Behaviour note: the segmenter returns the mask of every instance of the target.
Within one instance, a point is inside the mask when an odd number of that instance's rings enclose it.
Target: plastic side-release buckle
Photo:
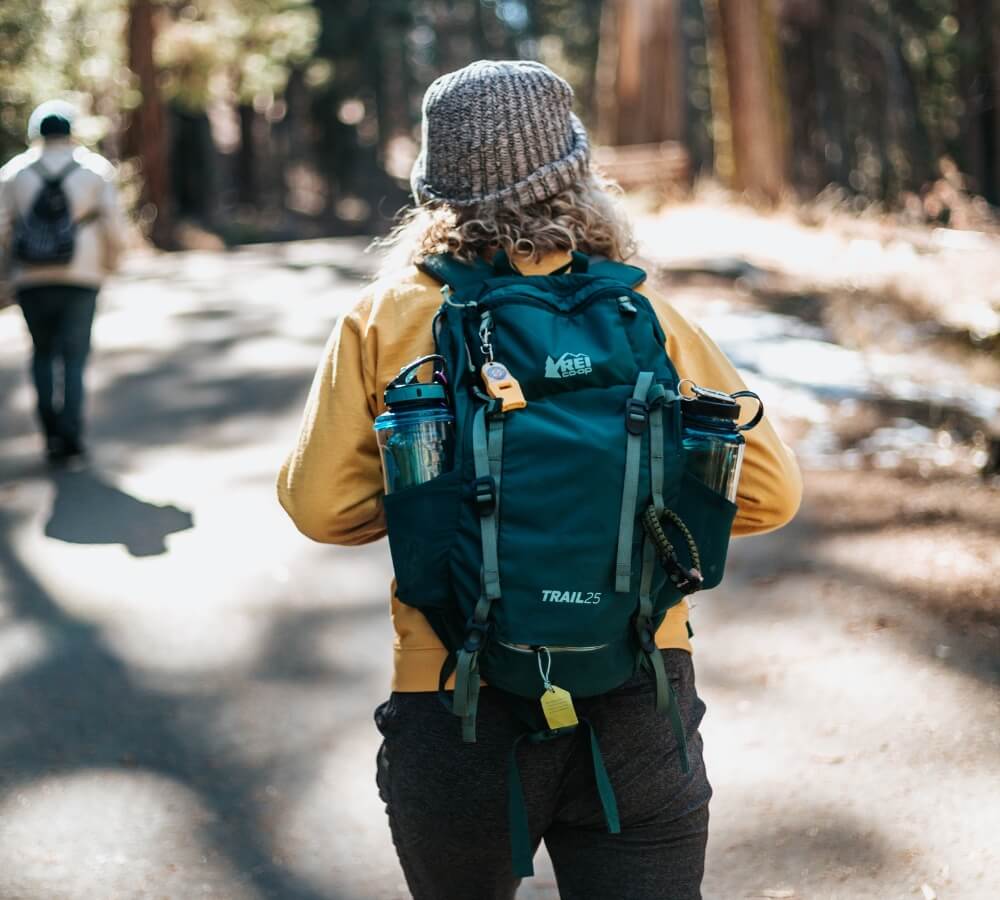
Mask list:
[[[637,632],[640,645],[644,652],[648,654],[656,652],[655,635],[654,631],[650,622],[646,621],[637,623]]]
[[[696,568],[689,568],[679,565],[677,570],[669,571],[668,576],[676,588],[686,595],[694,593],[702,589],[704,582],[704,578],[700,571]]]
[[[626,410],[626,427],[628,432],[633,435],[641,435],[647,426],[649,415],[649,405],[643,400],[631,398],[627,401]]]
[[[490,474],[476,479],[473,483],[474,498],[479,514],[484,517],[492,514],[496,508],[496,485],[495,480]]]
[[[463,644],[463,648],[470,653],[475,653],[481,650],[486,642],[490,628],[490,622],[478,622],[470,618],[466,625],[466,632]]]

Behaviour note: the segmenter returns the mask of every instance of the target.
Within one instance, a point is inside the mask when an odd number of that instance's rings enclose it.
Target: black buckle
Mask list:
[[[473,483],[474,498],[479,514],[484,517],[493,513],[496,507],[496,486],[494,478],[490,474],[476,479]]]
[[[668,571],[668,576],[675,587],[685,595],[694,593],[703,588],[704,578],[700,571],[696,568],[687,568],[678,564],[676,568],[671,567]]]
[[[638,620],[636,623],[636,629],[640,646],[645,653],[650,654],[656,652],[655,635],[652,625],[648,620]]]
[[[645,429],[648,421],[649,413],[649,406],[645,401],[634,398],[630,398],[627,402],[626,409],[626,427],[628,432],[633,435],[641,435]]]
[[[463,644],[463,648],[470,653],[474,653],[481,650],[487,639],[490,626],[488,622],[477,622],[470,617],[466,625],[466,632]]]

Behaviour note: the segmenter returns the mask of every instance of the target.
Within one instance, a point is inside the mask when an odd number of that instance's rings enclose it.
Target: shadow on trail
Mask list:
[[[777,885],[794,884],[803,890],[803,882],[812,881],[815,886],[829,884],[831,878],[840,881],[882,878],[899,870],[899,849],[869,823],[828,808],[789,806],[775,798],[774,807],[751,827],[731,828],[727,821],[720,822],[710,837],[710,860],[706,874],[706,892],[708,896],[718,896],[712,883],[714,874],[726,871],[745,872],[746,897],[779,896],[778,892],[763,894],[757,893]],[[767,859],[766,875],[761,878],[761,859]],[[802,896],[814,896],[807,888]]]
[[[729,572],[741,576],[745,590],[753,593],[751,602],[728,604],[727,615],[731,618],[757,618],[765,608],[773,615],[803,615],[797,596],[774,587],[783,579],[807,579],[807,589],[814,594],[809,605],[836,613],[838,597],[861,593],[870,611],[872,630],[889,627],[919,656],[948,666],[989,686],[1000,685],[1000,651],[995,614],[977,611],[983,601],[971,591],[953,590],[946,605],[929,604],[913,585],[894,581],[888,568],[859,564],[850,565],[823,558],[823,545],[850,530],[844,527],[827,528],[825,511],[811,500],[808,489],[803,508],[793,523],[774,534],[754,538],[750,544],[739,541],[730,550]],[[923,620],[911,611],[915,609],[930,616],[939,629],[929,634]],[[943,658],[937,651],[938,643],[947,643],[951,651]],[[861,528],[857,533],[859,538],[878,529]],[[919,570],[922,560],[905,561]],[[964,622],[953,618],[958,612],[964,615]],[[897,560],[886,562],[886,567],[902,563]],[[982,632],[968,624],[986,626]],[[845,616],[844,627],[851,625]]]
[[[190,827],[201,829],[202,844],[226,857],[248,888],[274,900],[338,900],[340,894],[317,890],[283,865],[267,824],[267,811],[259,804],[279,767],[299,773],[303,783],[312,783],[311,773],[322,766],[329,733],[358,725],[341,711],[330,711],[323,723],[308,722],[312,732],[291,751],[254,767],[240,761],[211,727],[222,718],[229,703],[241,700],[240,685],[228,685],[215,690],[199,682],[196,694],[172,694],[144,686],[105,642],[97,628],[65,613],[13,551],[11,536],[17,522],[9,512],[0,511],[0,577],[6,615],[1,626],[31,624],[47,636],[45,656],[5,677],[0,694],[0,789],[4,795],[45,777],[119,768],[162,775],[196,794],[209,811],[209,818]],[[356,673],[314,667],[296,673],[316,679],[333,678],[349,692]],[[273,676],[275,669],[296,669],[273,644],[270,656],[250,678]],[[314,630],[317,623],[307,617],[299,632]],[[367,614],[381,615],[381,608],[372,605]],[[286,636],[293,627],[288,620],[281,626]],[[261,721],[268,721],[268,711],[261,710]],[[302,651],[302,641],[288,651]]]
[[[44,531],[45,536],[70,543],[92,545],[123,544],[131,556],[140,557],[164,554],[167,549],[165,540],[168,535],[193,528],[192,514],[172,505],[160,506],[140,501],[112,485],[90,468],[79,471],[55,471],[52,476],[56,491],[51,514]]]

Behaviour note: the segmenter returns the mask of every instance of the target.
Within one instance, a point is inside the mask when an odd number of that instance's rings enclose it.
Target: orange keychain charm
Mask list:
[[[527,404],[518,381],[513,377],[504,365],[492,361],[486,363],[482,368],[481,373],[489,397],[502,400],[502,412],[525,408]]]

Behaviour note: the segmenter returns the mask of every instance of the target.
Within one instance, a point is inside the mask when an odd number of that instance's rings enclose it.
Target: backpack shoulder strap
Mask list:
[[[55,173],[51,173],[43,164],[40,158],[30,165],[40,176],[47,185],[60,185],[65,178],[73,171],[79,167],[79,163],[75,159],[71,159],[65,166]]]
[[[446,285],[456,292],[471,286],[478,285],[495,274],[493,267],[484,260],[479,259],[473,264],[465,263],[446,253],[442,253],[426,257],[418,264],[418,268],[437,281]]]

